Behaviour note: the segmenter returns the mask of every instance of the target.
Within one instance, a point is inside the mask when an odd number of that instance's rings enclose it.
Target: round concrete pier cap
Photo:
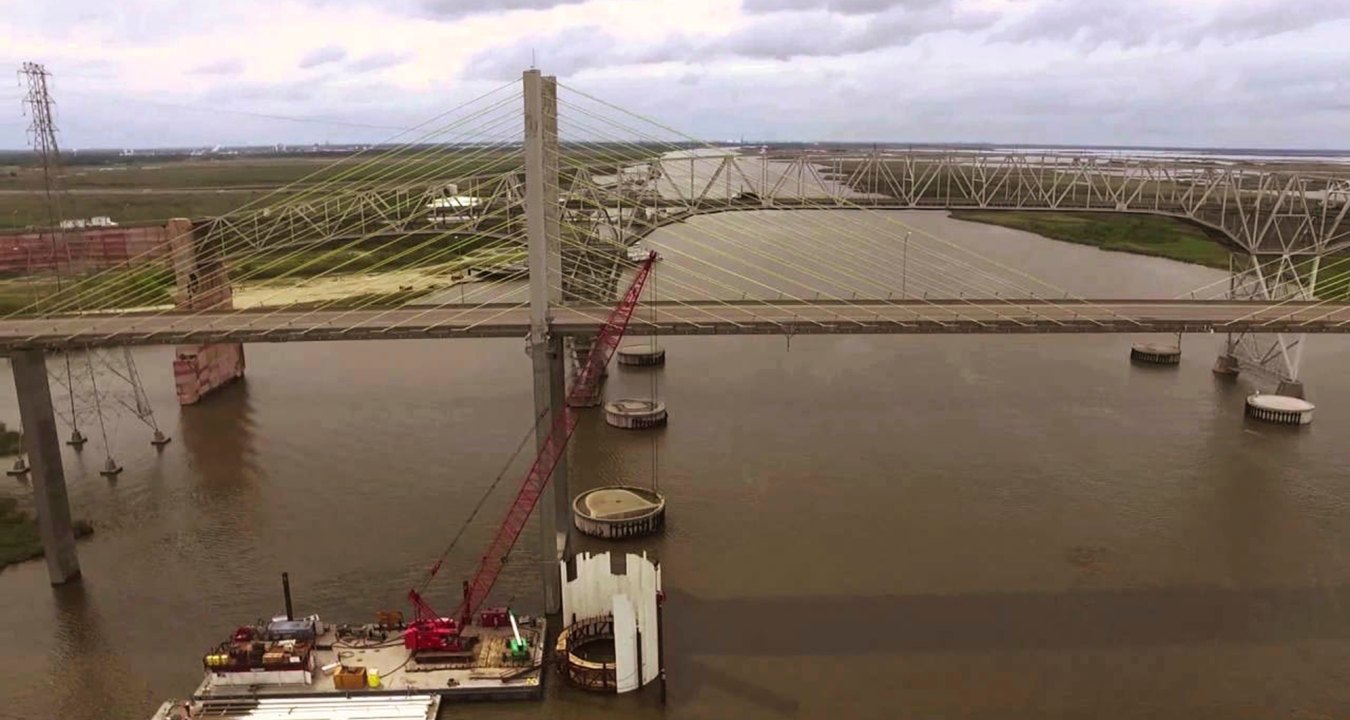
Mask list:
[[[1179,364],[1181,353],[1180,346],[1162,343],[1139,343],[1133,345],[1131,349],[1131,360],[1138,363],[1158,365],[1174,365]]]
[[[581,494],[574,500],[573,507],[575,527],[584,534],[609,539],[619,539],[643,536],[657,532],[664,526],[665,498],[653,490],[631,486],[616,485],[592,489]]]
[[[648,344],[634,344],[620,347],[617,354],[619,364],[626,366],[654,366],[663,365],[665,361],[665,349],[660,347],[654,347]]]
[[[1280,424],[1300,425],[1311,423],[1315,405],[1303,399],[1287,396],[1255,393],[1246,399],[1246,415],[1255,419]]]
[[[667,414],[665,404],[661,401],[642,399],[619,399],[605,405],[605,414],[606,422],[612,426],[627,429],[642,429],[663,426],[667,420]]]

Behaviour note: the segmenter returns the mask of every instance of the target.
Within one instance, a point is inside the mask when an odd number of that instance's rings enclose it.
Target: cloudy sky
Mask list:
[[[25,59],[45,63],[51,72],[63,142],[67,147],[140,147],[174,145],[380,141],[443,110],[518,77],[531,60],[563,82],[703,139],[1041,143],[1326,148],[1350,147],[1350,0],[476,0],[0,0],[0,65],[15,68]],[[0,89],[0,148],[25,147],[20,85],[11,78]]]

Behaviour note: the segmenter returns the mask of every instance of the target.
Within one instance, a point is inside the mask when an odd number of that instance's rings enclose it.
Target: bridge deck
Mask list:
[[[658,302],[653,325],[650,306],[640,308],[630,327],[631,334],[696,335],[777,334],[1024,333],[1283,332],[1329,333],[1350,332],[1350,303],[1287,303],[1277,306],[1238,301],[1062,300],[985,300],[814,302]],[[277,342],[433,338],[524,337],[529,325],[528,307],[521,306],[446,306],[371,310],[243,311],[192,314],[170,313],[69,316],[0,320],[0,353],[30,346],[47,348],[223,342]],[[571,306],[555,309],[554,330],[564,336],[596,332],[609,308],[599,306]]]

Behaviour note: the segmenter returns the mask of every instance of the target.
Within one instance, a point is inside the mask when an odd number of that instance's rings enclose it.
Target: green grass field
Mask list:
[[[36,303],[39,310],[45,307],[60,307],[67,311],[109,309],[123,306],[120,300],[134,297],[136,306],[163,305],[173,302],[174,279],[171,271],[164,267],[143,267],[102,272],[91,276],[65,277],[58,291],[56,281],[48,276],[0,280],[0,315],[12,313],[31,307]]]
[[[107,215],[120,224],[159,222],[174,217],[205,217],[225,215],[247,204],[262,207],[329,182],[333,187],[358,188],[398,186],[426,186],[478,176],[494,175],[521,168],[520,150],[508,148],[423,148],[395,152],[373,151],[365,155],[318,154],[275,156],[256,155],[218,158],[83,156],[68,157],[58,182],[68,191],[61,199],[61,215],[66,218],[84,218]],[[26,155],[15,155],[10,164],[0,164],[0,230],[47,226],[49,222],[43,174]],[[565,148],[560,172],[565,181],[574,171],[573,165],[604,166],[650,157],[657,150],[626,146]]]
[[[1173,218],[1157,216],[1113,213],[1038,212],[1018,211],[962,211],[951,212],[953,218],[1022,230],[1053,239],[1093,246],[1106,250],[1155,256],[1222,269],[1228,269],[1229,249],[1201,228]]]
[[[301,277],[399,269],[451,262],[493,242],[492,238],[477,236],[444,237],[434,242],[413,240],[407,243],[388,244],[380,242],[330,249],[319,247],[297,251],[284,249],[252,255],[246,260],[231,267],[231,276],[262,280],[284,277]]]
[[[0,570],[9,565],[41,557],[43,552],[36,523],[29,515],[18,508],[18,503],[14,498],[0,497]],[[73,524],[76,538],[92,535],[93,527],[89,522],[77,519]]]
[[[22,453],[22,435],[20,432],[8,429],[4,422],[0,422],[0,457],[6,457]]]
[[[62,215],[69,218],[83,218],[107,216],[124,225],[158,224],[174,217],[204,217],[224,215],[267,196],[266,189],[226,192],[203,192],[181,191],[83,193],[68,195],[62,205]],[[49,226],[44,196],[37,193],[0,193],[0,231]]]

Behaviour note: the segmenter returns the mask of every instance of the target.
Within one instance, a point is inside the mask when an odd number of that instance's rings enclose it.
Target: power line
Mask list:
[[[136,103],[183,110],[215,114],[226,114],[289,122],[392,131],[406,132],[416,129],[411,127],[385,125],[311,117],[294,116],[228,108],[211,105],[192,105],[137,98]]]

